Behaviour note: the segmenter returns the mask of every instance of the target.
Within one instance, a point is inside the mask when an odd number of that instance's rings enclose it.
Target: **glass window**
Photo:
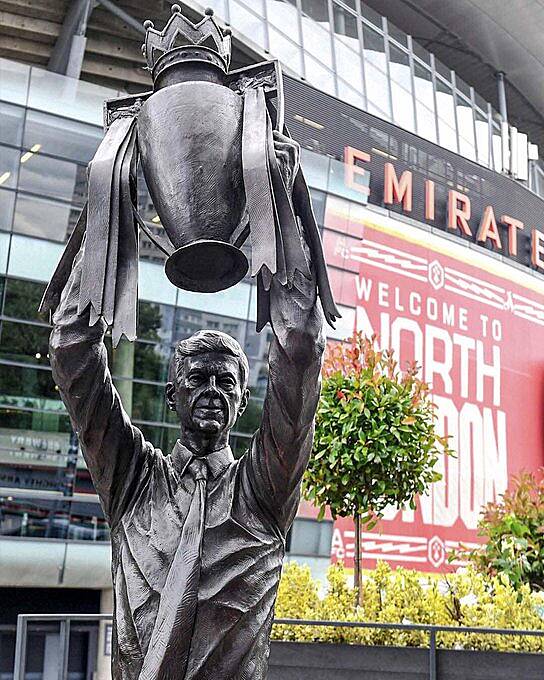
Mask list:
[[[45,111],[69,118],[100,126],[102,122],[103,101],[118,96],[118,91],[85,81],[66,77],[62,75],[41,69],[33,68],[31,72],[31,77],[28,101],[29,108]]]
[[[434,143],[437,143],[436,128],[436,118],[434,112],[426,107],[426,106],[417,99],[416,100],[417,130],[418,135]]]
[[[164,418],[165,404],[165,394],[163,385],[146,384],[135,381],[132,384],[133,391],[132,412],[132,416],[134,420],[141,420],[151,422],[162,422]]]
[[[101,127],[93,126],[80,122],[36,111],[28,110],[26,119],[23,144],[28,148],[40,143],[41,152],[85,163],[89,162],[93,157],[103,137],[103,131]]]
[[[302,18],[302,28],[304,44],[304,50],[311,54],[321,62],[332,68],[332,60],[331,41],[329,32],[323,29],[320,24],[304,16]],[[305,75],[310,80],[308,74]]]
[[[235,338],[243,348],[245,339],[246,327],[246,321],[241,319],[236,319],[229,317],[217,315],[209,312],[183,308],[177,308],[175,312],[174,327],[174,343],[178,342],[189,337],[199,330],[205,329],[222,331]]]
[[[293,524],[288,541],[287,551],[291,554],[310,556],[314,556],[329,557],[330,555],[333,527],[333,521],[319,521],[311,519],[301,518],[296,518]]]
[[[237,0],[230,0],[229,6],[230,8],[230,22],[235,28],[247,36],[261,47],[266,47],[264,22],[245,7],[237,2]]]
[[[451,81],[451,69],[444,65],[439,59],[435,58],[435,69],[449,84]]]
[[[393,110],[393,117],[395,122],[401,127],[411,131],[415,131],[413,100],[411,92],[409,92],[392,80],[391,83],[391,87]]]
[[[30,407],[44,409],[59,410],[46,403],[50,400],[59,402],[60,398],[52,377],[51,371],[40,368],[35,368],[6,365],[1,366],[2,379],[0,385],[0,403],[7,405]]]
[[[51,330],[48,326],[43,327],[39,326],[7,321],[2,321],[2,331],[0,337],[0,356],[4,359],[12,361],[22,362],[49,366],[48,351],[49,337]]]
[[[412,40],[412,50],[416,56],[424,62],[429,65],[431,64],[430,52],[422,47],[422,46],[413,39]]]
[[[270,53],[284,63],[296,73],[301,75],[303,71],[302,66],[302,52],[301,47],[290,40],[271,26],[269,26],[269,46]]]
[[[69,238],[75,226],[80,210],[70,205],[46,199],[29,196],[19,193],[17,198],[13,229],[17,232],[57,241],[64,242]]]
[[[345,81],[350,84],[351,89],[354,89],[358,95],[355,100],[349,102],[354,104],[359,107],[363,99],[362,95],[363,91],[362,68],[360,54],[351,50],[341,41],[335,37],[334,41],[336,61],[336,70],[338,75]],[[344,99],[344,97],[339,91],[339,96]]]
[[[370,63],[382,70],[384,73],[386,70],[386,58],[384,40],[383,35],[366,25],[363,25],[363,48],[365,62]]]
[[[321,90],[330,94],[336,95],[334,76],[332,72],[307,54],[304,54],[306,80]]]
[[[168,379],[168,371],[170,359],[173,351],[169,345],[164,345],[149,343],[138,342],[134,343],[133,376],[136,378],[165,383]]]
[[[474,133],[474,124],[472,104],[460,95],[456,95],[456,102],[457,121],[459,133],[459,153],[470,160],[476,160],[476,155]]]
[[[489,135],[489,126],[487,117],[483,115],[476,109],[475,114],[476,142],[477,140],[477,156],[478,162],[487,167],[491,167],[490,158]]]
[[[86,167],[69,161],[60,160],[43,155],[38,151],[34,153],[30,150],[22,153],[19,180],[19,188],[36,194],[67,201],[76,205],[83,206],[87,197],[87,176]]]
[[[143,339],[162,342],[168,344],[172,343],[172,333],[175,307],[144,301],[140,301],[138,308],[138,319],[137,334],[139,339]]]
[[[359,39],[357,25],[357,19],[354,15],[342,8],[335,5],[333,7],[334,29],[335,34],[347,45],[352,49],[358,52],[359,50]]]
[[[301,0],[301,6],[302,10],[306,15],[314,20],[314,21],[327,24],[329,23],[328,4],[328,0]]]
[[[0,118],[2,121],[0,128],[0,142],[16,146],[21,146],[24,119],[25,109],[22,107],[0,102]]]
[[[16,195],[16,191],[11,191],[0,188],[0,230],[11,231],[14,209]]]
[[[337,84],[339,98],[348,103],[360,109],[364,109],[366,104],[365,98],[361,90],[356,91],[350,86],[338,77]]]
[[[366,89],[368,110],[379,116],[383,115],[387,120],[391,120],[391,109],[389,95],[388,79],[385,73],[369,63],[365,63],[365,70]]]
[[[0,99],[20,105],[25,106],[27,102],[28,83],[31,70],[29,66],[10,60],[4,59],[0,59]]]
[[[382,16],[368,6],[364,0],[361,0],[361,13],[364,18],[376,26],[381,29],[383,25]]]
[[[356,0],[339,0],[344,3],[343,4],[347,6],[355,12],[357,8],[356,4]],[[336,0],[332,0],[336,3],[338,1]]]
[[[322,227],[324,223],[325,207],[327,194],[321,191],[310,188],[310,192],[314,213],[316,220],[317,224]]]
[[[416,100],[417,99],[422,102],[430,110],[434,111],[434,96],[431,71],[418,63],[419,62],[414,62],[414,83]]]
[[[21,150],[1,145],[0,146],[0,186],[4,188],[15,188],[17,185],[17,174],[19,166],[21,154]]]
[[[410,62],[408,53],[404,51],[392,44],[389,45],[390,64],[390,74],[391,78],[401,85],[407,90],[411,91],[412,89],[411,81]]]
[[[297,43],[301,44],[299,29],[298,13],[296,6],[296,0],[266,0],[267,4],[267,9],[268,23],[278,28],[286,35]]]
[[[452,88],[437,77],[436,103],[437,107],[439,130],[439,141],[442,146],[456,152],[458,148],[457,143],[457,137],[455,127],[455,120],[454,101]]]
[[[3,314],[8,317],[25,320],[35,320],[44,321],[38,317],[37,310],[45,290],[46,284],[19,279],[8,278],[6,281],[5,298]]]
[[[387,20],[388,35],[395,40],[400,44],[406,47],[408,46],[408,35],[398,28],[393,24]]]

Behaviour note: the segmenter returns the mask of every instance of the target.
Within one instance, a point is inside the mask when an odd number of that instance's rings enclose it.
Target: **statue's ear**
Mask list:
[[[242,395],[242,397],[239,408],[238,409],[238,418],[242,415],[246,408],[248,404],[250,396],[250,390],[246,388]]]
[[[165,387],[165,397],[167,405],[170,410],[175,411],[176,409],[176,388],[174,382],[168,382]]]

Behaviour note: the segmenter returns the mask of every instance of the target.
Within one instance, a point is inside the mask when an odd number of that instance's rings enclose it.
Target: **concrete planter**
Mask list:
[[[429,653],[427,649],[315,643],[272,642],[268,680],[368,680],[429,680]],[[436,680],[544,680],[544,655],[523,653],[486,652],[462,650],[436,650],[437,670]]]

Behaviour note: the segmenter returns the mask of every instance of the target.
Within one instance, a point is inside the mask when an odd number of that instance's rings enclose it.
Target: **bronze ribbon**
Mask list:
[[[268,166],[267,141],[267,113],[263,88],[247,88],[244,97],[244,106],[242,140],[242,164],[247,208],[249,215],[249,222],[252,256],[251,275],[254,276],[261,272],[265,274],[267,282],[277,270],[276,225]]]

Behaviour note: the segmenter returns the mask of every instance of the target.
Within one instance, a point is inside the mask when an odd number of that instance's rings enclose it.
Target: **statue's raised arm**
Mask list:
[[[107,362],[107,352],[104,342],[105,322],[101,320],[89,327],[89,310],[78,315],[78,304],[81,281],[81,263],[84,245],[75,259],[72,271],[61,295],[60,303],[53,317],[53,329],[50,339],[50,359],[54,378],[79,438],[84,456],[96,490],[110,526],[116,525],[126,510],[145,462],[147,446],[140,431],[131,424],[112,381]]]

